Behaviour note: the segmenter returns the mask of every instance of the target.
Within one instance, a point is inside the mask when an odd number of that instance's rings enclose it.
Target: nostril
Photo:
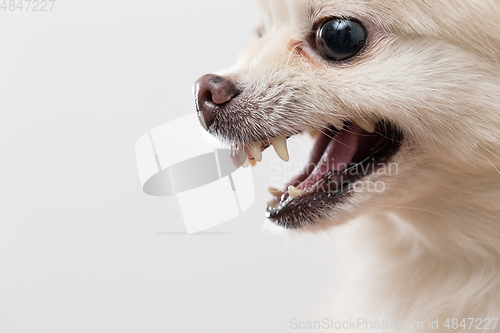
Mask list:
[[[195,85],[195,97],[197,101],[197,108],[200,116],[200,120],[206,129],[213,123],[218,106],[225,104],[239,94],[239,91],[234,83],[228,79],[223,77],[211,74],[212,75],[205,75],[198,80]]]
[[[211,90],[207,90],[205,91],[201,91],[200,93],[199,100],[200,100],[204,103],[214,103],[213,101],[213,97],[211,92],[209,91]]]

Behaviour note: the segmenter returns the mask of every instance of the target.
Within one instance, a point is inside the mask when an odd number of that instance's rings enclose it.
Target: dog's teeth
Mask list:
[[[282,195],[282,191],[281,191],[278,189],[271,187],[268,189],[271,194],[272,195],[276,197],[280,197]]]
[[[262,160],[262,144],[259,142],[255,142],[250,145],[249,150],[252,156],[257,162],[261,162]]]
[[[286,137],[282,136],[278,137],[271,140],[271,144],[272,144],[277,154],[283,161],[288,162],[289,160],[289,153],[287,148]]]
[[[303,191],[293,186],[289,186],[288,191],[291,198],[294,199],[302,195]]]
[[[250,161],[248,157],[247,157],[246,161],[242,165],[243,168],[248,168],[250,164]]]
[[[252,159],[249,161],[249,162],[252,167],[255,167],[257,164],[256,160]]]
[[[376,128],[376,123],[370,120],[366,120],[361,118],[356,118],[353,122],[358,126],[364,130],[369,133],[374,133]]]
[[[310,131],[308,132],[310,136],[312,139],[316,139],[320,134],[320,131],[314,130],[316,131]]]

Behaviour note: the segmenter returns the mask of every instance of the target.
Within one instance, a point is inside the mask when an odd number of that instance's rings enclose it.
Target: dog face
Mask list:
[[[500,38],[496,33],[500,27],[500,6],[493,1],[481,0],[450,1],[446,0],[259,0],[263,15],[258,39],[245,50],[235,65],[223,73],[203,77],[196,85],[197,106],[202,122],[210,133],[246,151],[251,159],[261,159],[261,150],[273,145],[282,159],[287,159],[286,138],[307,131],[319,134],[306,169],[280,191],[273,190],[274,200],[268,209],[268,216],[279,225],[291,228],[318,228],[342,223],[362,214],[416,201],[438,203],[444,193],[440,190],[454,185],[458,190],[464,178],[490,171],[500,140],[500,95]]]

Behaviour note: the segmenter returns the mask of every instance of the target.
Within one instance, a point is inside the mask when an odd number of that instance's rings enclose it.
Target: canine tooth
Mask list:
[[[310,136],[312,139],[316,139],[319,136],[320,132],[321,131],[313,130],[315,131],[310,131],[308,132]]]
[[[249,162],[252,167],[255,167],[257,165],[257,161],[256,163],[255,159],[250,159],[250,161]]]
[[[272,144],[277,154],[283,161],[288,162],[289,160],[289,153],[287,147],[286,137],[282,136],[278,137],[271,140],[271,144]]]
[[[257,162],[261,162],[262,160],[262,144],[259,142],[255,142],[250,145],[249,150],[252,156]]]
[[[242,167],[247,168],[249,167],[250,163],[248,156],[246,160],[244,163],[243,165],[242,163]]]
[[[278,197],[282,195],[282,191],[281,191],[278,189],[271,187],[268,189],[271,194],[272,195],[276,197]]]
[[[289,186],[288,191],[291,198],[294,199],[300,196],[303,192],[303,191],[293,186]]]
[[[376,123],[373,121],[365,119],[360,118],[356,118],[353,122],[358,126],[364,130],[369,133],[374,133],[376,128]]]

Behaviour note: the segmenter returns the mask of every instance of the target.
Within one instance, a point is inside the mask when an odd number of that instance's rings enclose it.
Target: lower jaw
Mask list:
[[[354,194],[352,190],[355,182],[360,181],[389,164],[392,157],[396,154],[400,147],[402,139],[402,135],[393,127],[388,124],[378,128],[385,133],[385,140],[373,151],[359,162],[351,165],[341,172],[333,171],[329,171],[299,196],[293,199],[286,192],[280,197],[271,202],[267,210],[267,217],[276,224],[283,227],[291,229],[296,229],[317,223],[321,219],[329,217],[341,205],[347,201],[350,196]]]

